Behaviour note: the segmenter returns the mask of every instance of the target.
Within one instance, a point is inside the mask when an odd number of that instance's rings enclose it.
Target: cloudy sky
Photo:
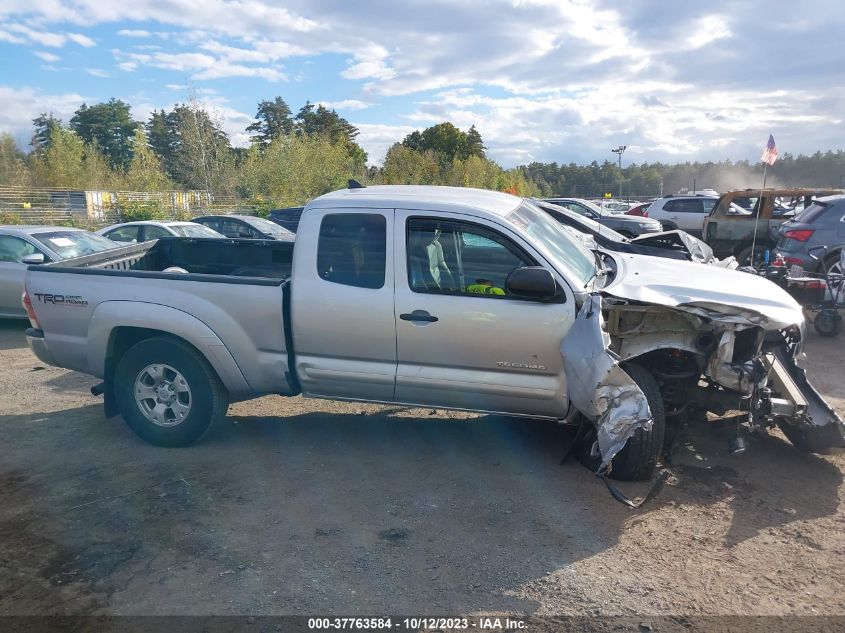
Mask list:
[[[49,110],[67,121],[78,105],[118,97],[132,104],[134,117],[144,120],[154,108],[168,107],[193,95],[215,111],[235,144],[248,143],[244,128],[251,122],[258,101],[280,95],[296,110],[308,99],[331,106],[361,129],[359,140],[376,164],[388,146],[409,132],[447,119],[465,130],[474,123],[482,133],[492,157],[507,167],[535,160],[569,162],[614,159],[609,148],[626,143],[625,161],[758,158],[769,132],[775,135],[781,153],[845,147],[845,49],[840,45],[845,17],[840,1],[720,0],[678,2],[637,0],[616,3],[556,0],[424,0],[375,2],[370,0],[0,0],[0,129],[27,143],[33,116]]]

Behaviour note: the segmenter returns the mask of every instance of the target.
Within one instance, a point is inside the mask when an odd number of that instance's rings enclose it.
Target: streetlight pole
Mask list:
[[[621,145],[617,147],[610,150],[614,153],[618,155],[618,167],[620,171],[620,179],[621,177],[621,171],[622,169],[621,164],[622,156],[627,147],[626,145]],[[621,199],[622,196],[622,186],[621,181],[619,185],[620,189],[619,193]]]

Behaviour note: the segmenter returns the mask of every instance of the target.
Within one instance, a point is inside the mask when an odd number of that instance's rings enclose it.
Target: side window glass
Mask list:
[[[715,200],[703,200],[702,203],[703,203],[703,207],[704,213],[709,214],[710,214],[715,206],[716,202]]]
[[[374,289],[383,288],[385,281],[386,251],[386,218],[379,214],[351,213],[349,214],[328,214],[322,220],[320,229],[317,253],[318,276],[330,282],[357,287]]]
[[[494,231],[478,226],[456,222],[417,218],[408,221],[407,249],[408,257],[409,285],[414,292],[506,298],[505,280],[515,268],[534,265],[508,240]]]
[[[25,240],[11,236],[4,236],[0,235],[0,262],[9,263],[22,263],[23,258],[29,255],[41,252],[37,248]]]
[[[108,233],[106,236],[110,239],[117,242],[126,243],[137,242],[138,240],[139,227],[135,226],[129,226],[116,229]]]
[[[168,231],[160,227],[149,225],[145,227],[144,238],[146,240],[158,239],[163,237],[167,237],[171,235]]]

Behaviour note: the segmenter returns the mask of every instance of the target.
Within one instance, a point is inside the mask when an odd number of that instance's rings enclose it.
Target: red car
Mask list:
[[[633,207],[626,212],[626,215],[646,217],[646,211],[651,203],[647,202],[648,203],[643,203]]]

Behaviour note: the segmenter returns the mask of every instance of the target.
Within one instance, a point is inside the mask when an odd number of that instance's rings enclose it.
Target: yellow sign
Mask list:
[[[604,198],[612,198],[612,193],[608,192],[604,193]]]

